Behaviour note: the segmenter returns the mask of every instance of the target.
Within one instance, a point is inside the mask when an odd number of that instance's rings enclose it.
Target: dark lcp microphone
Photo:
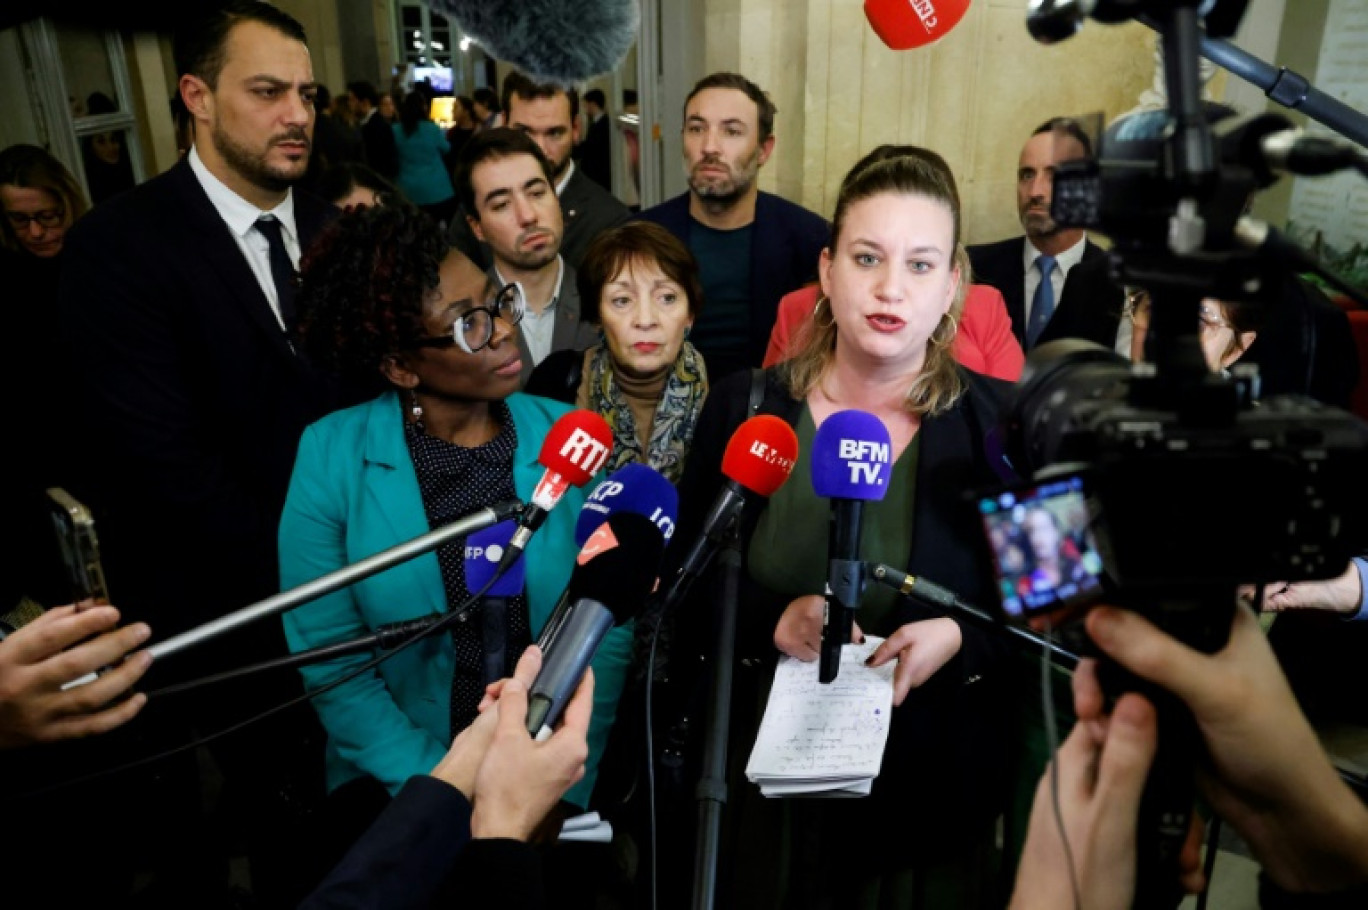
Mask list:
[[[571,605],[560,629],[544,654],[542,667],[529,692],[527,726],[530,733],[539,736],[554,727],[607,633],[640,612],[656,583],[665,544],[661,529],[646,516],[632,512],[619,512],[612,515],[589,537],[579,554],[567,588]]]
[[[885,426],[875,415],[859,410],[843,410],[830,415],[817,430],[812,447],[811,474],[815,494],[831,500],[832,507],[829,540],[829,568],[818,680],[830,684],[838,675],[842,645],[850,641],[854,617],[866,581],[865,566],[860,557],[861,524],[864,501],[883,499],[891,474],[891,439]]]

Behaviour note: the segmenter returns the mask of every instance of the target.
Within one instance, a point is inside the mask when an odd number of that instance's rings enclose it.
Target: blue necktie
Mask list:
[[[1026,333],[1028,349],[1034,346],[1041,332],[1050,319],[1055,305],[1055,301],[1051,275],[1056,265],[1055,257],[1041,254],[1037,259],[1036,263],[1041,274],[1041,280],[1034,294]]]

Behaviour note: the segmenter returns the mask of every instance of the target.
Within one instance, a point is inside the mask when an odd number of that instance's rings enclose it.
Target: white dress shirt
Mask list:
[[[197,148],[193,147],[188,155],[190,167],[237,244],[283,329],[285,328],[269,258],[269,245],[265,236],[255,229],[256,221],[264,215],[272,215],[281,223],[283,243],[293,265],[298,271],[301,252],[294,212],[292,190],[287,190],[284,201],[272,210],[263,211],[237,194],[210,172],[198,155]]]
[[[534,365],[540,364],[551,351],[557,304],[561,293],[565,270],[563,260],[558,254],[557,261],[558,273],[552,297],[540,310],[534,308],[532,301],[526,301],[527,306],[519,327]],[[494,270],[498,283],[502,286],[510,283],[499,272],[496,265]]]

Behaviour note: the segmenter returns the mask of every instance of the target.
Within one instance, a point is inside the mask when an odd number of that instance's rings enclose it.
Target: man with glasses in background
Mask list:
[[[518,341],[523,363],[521,378],[524,385],[533,368],[554,350],[584,350],[596,340],[599,330],[580,319],[580,305],[574,269],[562,258],[563,221],[560,203],[554,188],[552,166],[536,143],[524,132],[508,128],[497,128],[480,132],[467,143],[458,163],[455,188],[473,235],[488,245],[494,261],[488,272],[498,287],[517,284],[525,306]]]

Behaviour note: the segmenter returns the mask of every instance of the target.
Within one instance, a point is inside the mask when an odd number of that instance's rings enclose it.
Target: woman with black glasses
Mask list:
[[[63,247],[68,229],[89,208],[79,184],[63,164],[42,148],[21,143],[0,151],[0,303],[6,316],[0,351],[7,431],[12,441],[7,453],[20,462],[7,472],[0,498],[14,527],[32,531],[16,535],[0,575],[0,618],[19,605],[14,624],[36,615],[37,606],[54,606],[70,601],[71,592],[50,532],[44,504],[46,487],[70,484],[71,451],[69,404],[72,400],[67,369],[52,369],[70,356],[61,343],[57,295]],[[40,393],[35,386],[35,377],[42,377]]]
[[[282,588],[297,586],[497,502],[529,499],[543,471],[536,458],[553,423],[569,406],[518,392],[521,367],[517,334],[524,307],[519,285],[498,286],[448,243],[439,225],[410,205],[370,207],[340,217],[305,258],[299,295],[302,352],[321,366],[339,371],[354,390],[368,383],[378,396],[312,424],[301,441],[278,535]],[[585,492],[571,488],[526,549],[526,587],[508,600],[501,623],[483,610],[313,700],[328,736],[327,769],[332,807],[340,817],[326,822],[339,849],[346,846],[411,775],[429,772],[475,715],[486,684],[486,641],[502,638],[507,668],[542,629],[569,577],[575,558],[574,528]],[[382,625],[449,612],[480,587],[466,580],[465,537],[285,614],[288,644],[295,652],[366,636]],[[631,627],[611,631],[593,661],[596,683],[587,775],[565,798],[586,807],[630,657]],[[368,652],[302,668],[309,689],[317,689],[372,659]]]

